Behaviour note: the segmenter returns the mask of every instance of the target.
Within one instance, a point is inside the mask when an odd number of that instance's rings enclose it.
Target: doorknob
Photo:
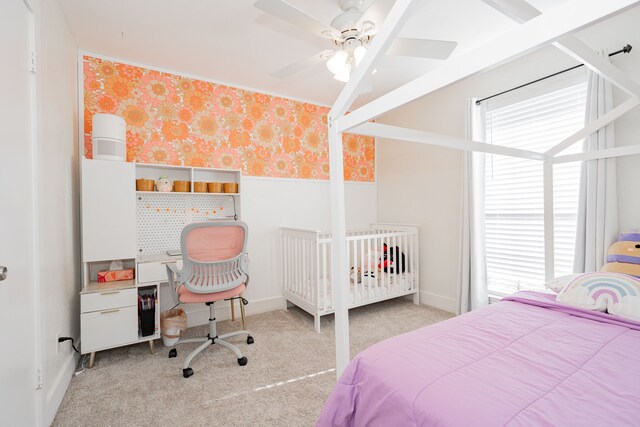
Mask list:
[[[6,279],[7,275],[7,271],[8,271],[6,267],[4,266],[0,266],[0,281],[2,281]]]

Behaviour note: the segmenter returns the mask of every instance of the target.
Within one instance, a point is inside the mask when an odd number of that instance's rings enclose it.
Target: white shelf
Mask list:
[[[199,192],[179,192],[173,191],[169,192],[151,191],[136,191],[137,194],[150,194],[173,195],[201,195],[224,196],[240,196],[242,193],[221,193]]]
[[[86,285],[81,292],[81,294],[86,294],[100,292],[120,290],[132,288],[136,287],[135,279],[129,279],[129,280],[102,282],[93,281],[86,284]]]

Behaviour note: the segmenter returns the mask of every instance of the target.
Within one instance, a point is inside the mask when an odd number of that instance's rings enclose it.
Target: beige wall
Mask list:
[[[461,151],[390,140],[378,139],[378,221],[414,222],[420,225],[421,241],[421,302],[451,311],[455,310],[458,264],[462,161]],[[487,96],[574,65],[575,61],[553,47],[546,47],[503,66],[472,77],[422,98],[382,117],[378,121],[459,137],[464,136],[466,98]],[[630,42],[636,49],[629,55],[614,57],[613,62],[623,70],[637,76],[640,65],[640,32],[636,29],[640,18],[640,6],[582,32],[579,36],[592,47],[616,50]],[[620,226],[621,230],[640,226],[640,194],[632,183],[640,182],[640,155],[618,160]],[[617,145],[640,143],[640,107],[616,122]],[[619,103],[626,95],[616,91],[615,102]]]
[[[79,269],[78,185],[77,100],[77,48],[56,0],[42,0],[36,12],[38,21],[37,36],[38,67],[37,71],[38,127],[38,195],[40,273],[43,325],[44,416],[46,424],[51,421],[61,401],[74,370],[77,358],[68,342],[58,346],[57,336],[73,336],[78,343],[79,337],[79,293],[80,288]]]

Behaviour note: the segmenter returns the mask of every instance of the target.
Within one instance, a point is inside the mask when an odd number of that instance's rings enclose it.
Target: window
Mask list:
[[[509,294],[519,290],[543,289],[544,279],[543,173],[542,162],[487,154],[485,172],[485,225],[488,286],[491,294]],[[488,143],[540,152],[544,152],[584,126],[587,83],[580,83],[512,104],[492,109],[488,105],[486,116],[486,139]],[[554,166],[554,188],[555,272],[557,276],[571,273],[573,265],[580,173],[580,162],[574,162]],[[567,154],[582,151],[582,144],[577,143],[561,154]]]

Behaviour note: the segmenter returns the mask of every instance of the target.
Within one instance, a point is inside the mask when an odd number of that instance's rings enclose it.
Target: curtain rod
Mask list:
[[[480,104],[482,102],[490,99],[507,93],[527,86],[544,80],[564,73],[584,66],[584,64],[580,64],[557,72],[535,80],[501,92],[481,99],[476,101],[476,104]],[[609,54],[609,57],[617,55],[621,53],[629,53],[632,49],[632,45],[628,44],[619,50]]]

